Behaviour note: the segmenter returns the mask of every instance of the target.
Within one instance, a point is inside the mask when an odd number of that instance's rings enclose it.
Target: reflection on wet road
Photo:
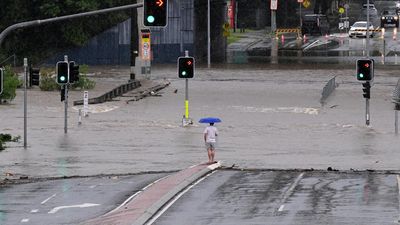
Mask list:
[[[345,173],[262,171],[227,171],[221,170],[209,177],[197,185],[175,202],[154,224],[163,225],[210,224],[208,225],[255,224],[308,225],[312,224],[343,225],[365,224],[378,225],[397,224],[399,212],[399,194],[397,184],[397,176],[393,175],[362,173]]]

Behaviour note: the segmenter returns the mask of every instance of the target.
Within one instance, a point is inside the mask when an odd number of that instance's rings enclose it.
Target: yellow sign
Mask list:
[[[345,8],[341,7],[339,7],[339,10],[338,10],[340,14],[343,14],[345,12]]]
[[[151,60],[151,46],[150,41],[151,41],[150,37],[150,33],[142,33],[141,38],[141,58],[144,60]]]
[[[306,8],[310,7],[311,3],[310,0],[304,0],[303,3],[302,3],[305,8]]]
[[[226,37],[230,36],[230,32],[229,27],[230,29],[230,24],[228,23],[224,23],[223,28],[223,36]]]

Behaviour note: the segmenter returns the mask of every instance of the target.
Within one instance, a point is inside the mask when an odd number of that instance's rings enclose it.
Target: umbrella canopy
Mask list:
[[[209,117],[205,118],[201,118],[199,121],[199,123],[215,123],[222,122],[221,119],[214,117]]]

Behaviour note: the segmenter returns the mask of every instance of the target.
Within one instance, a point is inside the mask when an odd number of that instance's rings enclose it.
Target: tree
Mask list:
[[[0,104],[2,104],[4,99],[5,100],[12,101],[16,96],[16,91],[17,87],[20,85],[20,82],[17,75],[12,71],[10,66],[6,66],[5,69],[4,74],[4,78],[3,91],[1,95],[0,93]]]
[[[16,54],[20,58],[29,56],[31,62],[35,64],[59,51],[69,48],[83,45],[87,41],[95,35],[130,17],[128,11],[94,16],[62,22],[23,29],[17,30],[8,35],[1,47],[5,51],[1,51],[0,60],[10,55]],[[13,24],[21,22],[73,14],[134,3],[136,0],[67,0],[63,1],[59,0],[0,0],[0,15],[2,15],[0,22],[0,31]]]

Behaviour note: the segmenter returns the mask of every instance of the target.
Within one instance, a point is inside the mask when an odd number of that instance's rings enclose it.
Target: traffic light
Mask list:
[[[39,86],[40,81],[40,77],[39,72],[40,74],[40,68],[36,68],[30,67],[29,70],[29,82],[30,86],[37,85],[35,86]]]
[[[366,82],[362,84],[363,88],[363,93],[364,91],[363,97],[367,99],[370,99],[370,92],[371,86],[369,82]]]
[[[63,85],[67,84],[69,81],[69,66],[68,62],[60,61],[58,62],[57,62],[56,66],[57,80],[56,80],[58,84]]]
[[[0,95],[3,91],[3,87],[4,79],[4,71],[1,67],[0,70]]]
[[[179,57],[178,60],[178,77],[181,78],[193,78],[194,76],[194,70],[195,64],[194,57]]]
[[[374,74],[374,63],[373,59],[360,59],[358,60],[357,61],[357,80],[362,81],[369,81],[373,80]]]
[[[75,81],[79,81],[79,65],[76,65],[74,61],[70,61],[72,62],[69,62],[69,70],[70,76],[69,81],[70,83],[74,83]]]
[[[144,26],[149,27],[164,27],[167,25],[168,5],[168,0],[144,0],[144,14],[143,12],[144,17],[143,20]]]

